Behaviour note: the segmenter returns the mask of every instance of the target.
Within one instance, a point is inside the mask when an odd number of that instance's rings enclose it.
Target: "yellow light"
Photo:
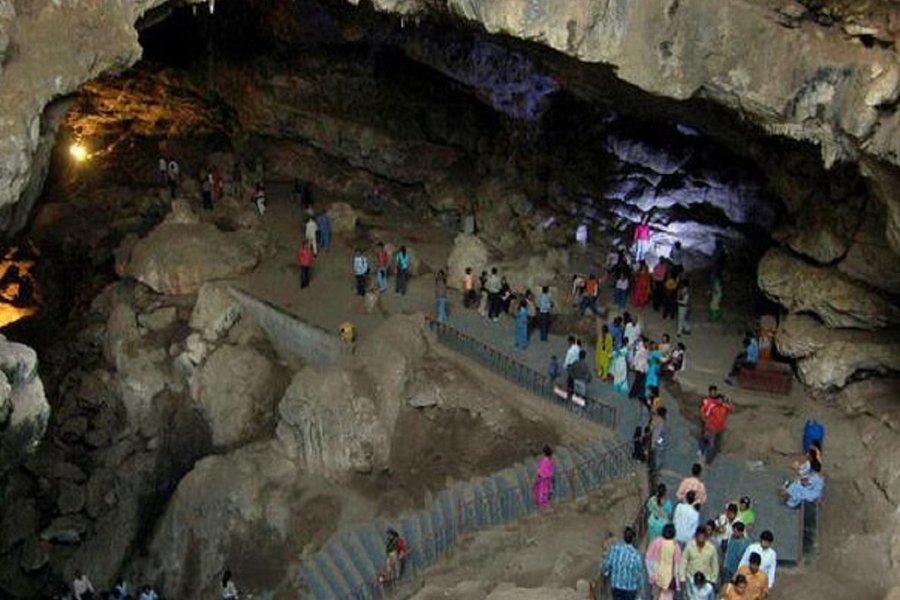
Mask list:
[[[78,162],[82,162],[88,159],[89,156],[87,148],[79,142],[77,142],[70,145],[69,152],[73,159]]]

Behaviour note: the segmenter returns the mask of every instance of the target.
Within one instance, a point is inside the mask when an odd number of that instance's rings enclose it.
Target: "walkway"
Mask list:
[[[768,469],[762,464],[742,461],[735,457],[720,454],[711,466],[705,469],[703,477],[707,487],[709,510],[704,510],[700,516],[704,520],[717,517],[726,503],[743,495],[751,496],[756,514],[755,533],[768,529],[774,533],[780,563],[797,564],[802,555],[801,532],[801,513],[785,508],[776,492],[790,473]],[[523,353],[514,348],[514,320],[506,317],[495,323],[488,322],[475,311],[463,310],[457,302],[451,309],[449,324],[482,341],[509,353],[539,372],[545,372],[550,358],[554,353],[562,362],[567,348],[565,336],[551,334],[548,342],[540,342],[536,333]],[[672,495],[681,479],[686,476],[697,459],[697,438],[699,425],[690,421],[679,412],[677,400],[663,390],[664,403],[669,407],[668,420],[670,443],[662,476]],[[595,380],[589,385],[588,396],[618,408],[618,434],[630,440],[635,427],[641,424],[647,415],[636,402],[614,392],[610,385]],[[588,363],[594,365],[594,349],[587,345]]]

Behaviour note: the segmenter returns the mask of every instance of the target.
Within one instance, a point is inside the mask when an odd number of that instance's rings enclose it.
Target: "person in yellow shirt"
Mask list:
[[[741,575],[736,575],[732,582],[726,586],[720,600],[748,600],[749,596],[747,593],[747,582],[745,576]]]
[[[749,557],[748,564],[740,567],[737,574],[745,578],[747,585],[746,597],[750,600],[764,600],[768,594],[769,585],[768,578],[765,572],[760,569],[761,557],[758,553],[752,552]]]

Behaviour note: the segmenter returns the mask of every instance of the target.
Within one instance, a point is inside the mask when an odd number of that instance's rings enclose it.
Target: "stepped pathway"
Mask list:
[[[799,511],[786,508],[776,493],[783,481],[792,475],[788,472],[768,468],[763,465],[720,454],[710,466],[705,468],[702,478],[707,486],[708,501],[700,515],[703,520],[714,518],[723,511],[726,503],[744,495],[751,496],[756,516],[755,534],[767,529],[773,532],[780,563],[797,564],[802,556],[802,517]],[[448,324],[516,358],[541,373],[545,373],[551,356],[555,354],[562,363],[567,347],[565,336],[551,334],[547,342],[540,342],[536,332],[524,352],[514,349],[514,320],[504,316],[499,322],[491,323],[472,310],[464,310],[456,303],[449,319]],[[680,480],[690,473],[690,468],[697,460],[697,439],[700,424],[689,421],[678,409],[678,401],[662,389],[664,401],[668,409],[669,445],[661,478],[667,485],[672,498]],[[632,400],[615,392],[611,386],[593,379],[588,388],[588,396],[618,409],[617,433],[629,441],[635,427],[646,421],[647,411]],[[586,346],[588,364],[594,365],[593,347]],[[725,435],[739,435],[728,431]]]

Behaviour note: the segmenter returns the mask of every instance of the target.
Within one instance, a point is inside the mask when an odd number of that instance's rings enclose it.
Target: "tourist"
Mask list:
[[[660,377],[659,376],[661,364],[661,354],[655,342],[650,342],[647,357],[647,371],[645,381],[645,394],[649,399],[652,388],[658,390]]]
[[[165,185],[167,181],[167,168],[168,162],[164,156],[160,156],[158,163],[158,174],[160,182]]]
[[[579,306],[579,313],[584,314],[588,309],[596,316],[601,316],[601,310],[599,305],[600,281],[594,273],[591,273],[586,281],[584,288],[584,293],[582,294]]]
[[[569,335],[567,339],[569,345],[564,358],[563,368],[567,370],[571,366],[578,360],[581,349],[581,346],[574,336]]]
[[[501,277],[501,286],[499,294],[499,310],[500,314],[509,314],[515,295],[505,276]]]
[[[139,600],[158,600],[159,596],[153,587],[149,584],[145,584],[142,588],[142,591],[138,599]]]
[[[786,482],[785,488],[779,491],[780,495],[785,502],[786,506],[790,508],[798,508],[803,502],[814,503],[820,499],[824,489],[824,479],[821,474],[821,465],[818,461],[814,459],[808,473],[799,477],[791,482]]]
[[[171,198],[174,199],[176,194],[176,190],[180,174],[180,168],[178,162],[172,158],[167,165],[167,179]]]
[[[673,524],[666,524],[663,529],[662,537],[657,538],[649,544],[645,557],[649,583],[652,587],[656,600],[672,600],[675,594],[680,588],[676,572],[677,566],[681,560],[681,550],[675,539],[675,528]]]
[[[628,389],[627,345],[620,345],[618,348],[614,349],[612,359],[610,366],[610,374],[612,375],[614,388],[617,392],[623,395],[628,394],[629,388]],[[627,344],[628,338],[622,338],[624,344]]]
[[[740,562],[746,549],[750,544],[752,540],[747,536],[744,523],[739,520],[735,520],[731,526],[732,536],[727,540],[723,557],[723,575],[725,581],[730,581],[737,572],[740,565]]]
[[[443,270],[439,270],[435,277],[435,301],[436,319],[438,323],[445,323],[447,319],[447,276]]]
[[[390,262],[390,256],[385,247],[384,243],[379,241],[377,245],[376,258],[376,282],[377,290],[381,293],[386,292],[389,266]]]
[[[651,275],[651,281],[652,303],[653,310],[658,311],[663,304],[664,296],[664,285],[667,278],[668,270],[668,262],[666,258],[660,258],[652,270]]]
[[[651,439],[651,431],[649,426],[636,426],[632,436],[632,459],[645,463],[648,459],[649,450]]]
[[[319,249],[324,252],[327,252],[330,246],[331,236],[331,219],[327,212],[323,211],[317,215],[316,220],[319,242]]]
[[[690,335],[690,326],[689,321],[691,297],[689,280],[685,279],[679,285],[676,293],[677,313],[677,321],[676,336]]]
[[[752,531],[755,524],[755,513],[751,508],[751,498],[748,496],[743,496],[739,499],[738,506],[739,510],[737,520],[744,524],[748,535]]]
[[[541,509],[545,509],[549,507],[553,492],[553,482],[555,467],[552,449],[548,446],[544,446],[543,450],[543,454],[539,462],[538,467],[533,486],[533,492],[535,504]]]
[[[759,344],[757,338],[753,333],[748,331],[745,334],[743,341],[743,351],[736,356],[731,369],[725,381],[728,385],[734,385],[734,379],[740,373],[741,369],[754,369],[759,359]]]
[[[551,311],[554,305],[550,293],[549,286],[543,286],[537,302],[538,314],[538,321],[540,336],[540,340],[545,342],[548,340],[551,318]]]
[[[621,269],[615,281],[614,296],[615,305],[619,308],[620,311],[624,311],[626,307],[628,291],[630,283],[627,270]]]
[[[643,557],[634,545],[637,537],[635,532],[631,527],[627,527],[623,534],[623,541],[614,543],[602,560],[602,573],[605,579],[610,585],[612,593],[612,600],[636,600],[638,593],[642,590],[644,581],[644,564]]]
[[[670,269],[672,272],[673,276],[677,278],[684,270],[683,263],[683,249],[680,241],[676,241],[670,252],[668,259],[671,264]]]
[[[595,352],[595,360],[598,377],[600,381],[605,381],[609,375],[610,365],[612,359],[613,347],[613,338],[607,325],[603,324],[600,332],[598,336]]]
[[[635,276],[634,287],[632,291],[632,301],[635,306],[642,309],[649,301],[650,297],[651,277],[649,269],[645,261],[640,260],[637,272]]]
[[[315,219],[310,215],[307,220],[305,227],[305,239],[312,247],[314,255],[318,254],[317,236],[318,230],[318,226]]]
[[[609,331],[613,338],[613,345],[614,349],[618,348],[623,346],[623,338],[625,338],[623,324],[622,317],[616,316],[609,325]],[[629,338],[629,340],[635,340],[636,338]]]
[[[807,475],[812,472],[812,465],[817,462],[822,467],[824,455],[820,440],[812,440],[809,446],[809,450],[804,454],[802,459],[793,462],[792,467],[799,476]],[[0,287],[2,287],[2,282],[0,282]]]
[[[129,587],[126,581],[120,576],[116,581],[113,589],[112,596],[115,600],[124,600],[130,597],[130,592]]]
[[[668,380],[674,380],[679,372],[685,369],[686,346],[683,343],[679,342],[672,351],[667,359],[664,359],[661,370],[662,377]]]
[[[486,289],[486,285],[489,275],[484,269],[479,277],[479,289],[478,313],[483,317],[488,318],[489,312],[489,294]]]
[[[236,600],[239,598],[239,594],[233,579],[230,569],[225,569],[221,581],[221,600]]]
[[[681,500],[685,499],[691,490],[695,493],[696,502],[702,505],[706,503],[707,499],[706,487],[700,478],[702,471],[702,465],[694,463],[691,468],[691,476],[684,479],[680,482],[676,495],[677,499]]]
[[[673,352],[673,348],[669,334],[665,333],[661,336],[658,346],[663,364],[667,361]]]
[[[584,397],[587,392],[587,386],[591,379],[591,373],[586,361],[586,351],[580,348],[578,360],[567,368],[568,380],[568,388],[570,397],[574,393]]]
[[[297,259],[300,267],[300,282],[301,288],[307,288],[310,282],[311,270],[315,260],[312,246],[306,241],[304,241],[299,250]]]
[[[293,184],[293,192],[294,200],[297,204],[304,212],[309,210],[311,207],[311,199],[309,193],[309,187],[307,183],[302,181],[298,178],[295,178]]]
[[[668,439],[668,433],[666,424],[667,416],[667,409],[663,406],[659,406],[654,412],[651,422],[651,470],[654,474],[658,474],[662,469],[665,463],[665,457]]]
[[[499,320],[500,310],[500,294],[502,282],[501,278],[498,273],[498,269],[493,267],[483,287],[487,292],[488,314],[488,319],[495,322]]]
[[[723,289],[722,282],[720,277],[713,277],[711,281],[710,294],[710,298],[708,310],[708,320],[711,322],[715,322],[720,320],[722,316],[721,305],[723,294]]]
[[[644,261],[650,248],[650,236],[651,232],[649,224],[649,215],[644,215],[640,223],[635,226],[634,239],[635,260],[638,264]]]
[[[471,267],[466,267],[464,274],[462,283],[463,295],[463,304],[464,308],[470,308],[475,305],[477,296],[475,288],[475,278]]]
[[[621,321],[624,325],[623,332],[623,336],[628,338],[630,341],[629,347],[633,348],[634,344],[639,340],[642,334],[642,325],[636,316],[632,316],[629,312],[625,312],[621,317]]]
[[[723,594],[720,600],[748,600],[747,589],[747,583],[746,578],[742,575],[736,575],[732,581],[727,585]]]
[[[647,530],[648,542],[651,542],[662,535],[663,529],[666,525],[672,522],[673,505],[671,499],[667,497],[667,488],[665,484],[661,483],[657,485],[655,493],[649,497],[645,504],[647,516]]]
[[[520,300],[515,319],[515,348],[523,352],[526,349],[528,340],[528,327],[529,317],[527,303],[524,299]]]
[[[759,553],[755,552],[750,552],[748,559],[748,564],[739,567],[738,572],[738,576],[743,576],[747,584],[746,594],[749,600],[762,600],[768,596],[769,586],[768,576],[761,568],[761,557]]]
[[[582,222],[576,229],[575,238],[579,248],[583,253],[586,249],[588,238],[588,227],[586,223]]]
[[[395,292],[406,296],[411,260],[405,245],[401,245],[395,256],[396,273],[395,286]]]
[[[202,179],[201,185],[202,203],[203,210],[213,210],[213,205],[212,195],[213,193],[213,178],[212,171],[208,169]]]
[[[574,274],[572,280],[572,284],[570,292],[571,305],[574,309],[579,307],[584,296],[587,283],[587,280],[579,274]]]
[[[727,425],[728,414],[733,411],[733,405],[726,400],[722,395],[717,393],[717,386],[709,386],[709,394],[702,402],[700,408],[701,417],[703,421],[703,430],[699,445],[698,453],[700,458],[704,459],[706,464],[711,464],[716,454]]]
[[[724,552],[725,552],[728,541],[732,538],[733,527],[737,518],[738,508],[735,503],[729,503],[726,507],[724,512],[717,517],[714,522],[714,529],[711,538],[713,543]]]
[[[707,579],[703,572],[697,571],[692,577],[688,577],[685,589],[685,593],[686,600],[715,600],[715,587]]]
[[[700,518],[699,509],[699,504],[696,498],[696,492],[691,489],[686,495],[683,500],[676,505],[673,515],[673,523],[676,529],[676,539],[683,548],[693,538],[698,527]]]
[[[369,270],[368,262],[361,248],[356,248],[353,263],[353,272],[356,282],[356,292],[358,296],[365,296],[366,292],[366,281]]]
[[[634,345],[632,365],[634,376],[629,393],[629,398],[638,399],[644,398],[646,394],[646,378],[648,367],[648,353],[643,336],[640,336]]]
[[[697,527],[694,531],[694,537],[684,547],[681,561],[678,568],[679,578],[683,588],[693,573],[702,573],[706,581],[715,586],[719,575],[719,564],[717,548],[706,538],[708,534],[705,527]],[[679,525],[676,520],[676,531]]]
[[[380,578],[381,584],[397,582],[403,574],[408,553],[406,540],[393,528],[388,528],[386,532],[385,553],[385,571],[384,576]]]
[[[213,165],[212,170],[212,197],[214,204],[222,200],[224,196],[224,180],[218,165]]]
[[[251,199],[258,214],[261,218],[265,214],[266,208],[266,194],[264,188],[264,184],[261,182],[257,184]]]
[[[670,267],[663,285],[663,298],[662,319],[675,318],[677,313],[677,292],[679,285],[679,280]]]
[[[557,355],[552,355],[549,361],[547,371],[548,378],[551,384],[554,384],[557,379],[561,376],[563,371],[562,367],[559,362]]]
[[[88,576],[77,569],[74,574],[74,578],[72,584],[72,589],[75,600],[92,600],[97,597],[95,590]]]
[[[745,551],[739,566],[748,566],[750,557],[754,552],[760,556],[760,568],[764,572],[768,579],[768,588],[770,589],[774,586],[775,580],[777,561],[777,554],[773,547],[774,539],[772,532],[768,530],[764,530],[760,535],[759,542],[751,543]]]

